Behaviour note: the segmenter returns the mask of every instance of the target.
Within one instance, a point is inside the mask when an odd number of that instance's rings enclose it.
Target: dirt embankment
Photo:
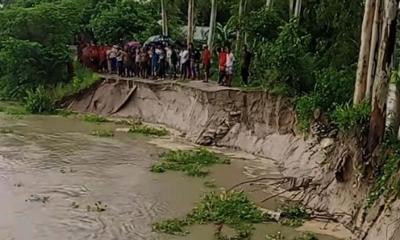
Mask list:
[[[379,203],[366,213],[362,210],[364,201],[367,197],[368,183],[362,182],[358,174],[360,158],[356,140],[338,140],[335,135],[327,133],[307,138],[300,134],[296,134],[296,115],[290,100],[263,92],[253,91],[244,91],[196,82],[185,83],[167,82],[157,82],[146,80],[138,80],[132,81],[107,79],[76,95],[64,100],[64,106],[79,112],[87,112],[118,117],[130,117],[139,118],[147,122],[159,123],[182,132],[189,141],[204,145],[214,145],[235,148],[274,160],[281,166],[283,175],[290,177],[290,182],[286,187],[295,200],[300,200],[313,209],[324,213],[323,217],[334,218],[343,223],[355,233],[355,239],[372,240],[399,240],[400,223],[397,219],[400,212],[400,202],[395,202],[390,209]]]

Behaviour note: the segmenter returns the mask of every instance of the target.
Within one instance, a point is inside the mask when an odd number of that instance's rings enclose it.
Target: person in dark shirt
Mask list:
[[[250,73],[250,67],[253,55],[248,49],[246,45],[245,44],[244,49],[243,56],[241,73],[242,77],[242,80],[245,85],[247,85],[249,84],[248,80]]]

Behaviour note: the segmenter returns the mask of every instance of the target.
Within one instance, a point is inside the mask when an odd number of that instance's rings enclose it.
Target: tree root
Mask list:
[[[278,182],[270,184],[270,185],[281,184],[282,181],[285,181],[282,184],[286,182],[287,181],[286,178],[274,178],[268,177],[264,177],[262,178],[261,178],[245,181],[237,184],[228,189],[228,191],[231,191],[236,188],[246,184],[254,183],[266,180],[271,180],[278,181]]]

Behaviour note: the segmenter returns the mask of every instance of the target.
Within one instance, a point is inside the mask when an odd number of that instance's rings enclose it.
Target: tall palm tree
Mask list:
[[[208,38],[208,45],[210,50],[212,51],[213,49],[214,38],[216,25],[217,9],[217,0],[211,0],[211,7],[210,22],[210,26]]]
[[[161,7],[162,23],[162,32],[164,36],[168,36],[169,35],[168,28],[168,24],[167,15],[166,11],[165,0],[161,0]]]
[[[194,0],[189,0],[188,3],[188,17],[187,42],[188,45],[193,42],[194,28],[194,12],[195,14],[194,7]]]

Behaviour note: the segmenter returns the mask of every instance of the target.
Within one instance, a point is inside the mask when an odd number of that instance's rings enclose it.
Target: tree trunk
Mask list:
[[[382,8],[382,23],[380,32],[381,34],[377,56],[376,73],[374,81],[372,100],[372,110],[370,122],[368,141],[367,149],[369,153],[372,153],[375,149],[382,141],[384,136],[386,119],[387,98],[388,92],[388,88],[395,44],[396,38],[396,23],[399,0],[384,0],[383,3],[376,7]]]
[[[187,43],[188,45],[192,43],[193,43],[194,25],[194,0],[189,0],[188,5],[188,21],[187,38]]]
[[[294,10],[294,0],[289,0],[289,17],[292,18]]]
[[[294,17],[296,17],[296,18],[300,17],[301,12],[302,0],[296,0],[296,3],[294,13]]]
[[[237,52],[239,51],[239,47],[241,43],[241,34],[242,22],[243,14],[246,2],[246,0],[240,0],[239,5],[239,11],[238,20],[236,36],[236,46],[235,51]]]
[[[168,22],[167,15],[166,11],[165,0],[161,0],[161,7],[162,23],[162,31],[164,36],[168,36],[169,35],[168,28]]]
[[[389,86],[388,96],[387,105],[387,111],[386,113],[387,117],[386,128],[394,131],[397,132],[399,128],[400,124],[400,92],[395,83],[390,83]]]
[[[266,0],[266,6],[269,10],[272,6],[273,1],[271,0]]]
[[[383,0],[376,0],[375,6],[374,17],[372,28],[372,32],[370,44],[370,51],[368,63],[367,78],[365,94],[365,100],[370,101],[372,96],[373,80],[375,76],[377,56],[375,53],[377,48],[380,41],[380,35],[379,35],[381,20],[381,14],[380,7],[378,7],[382,4],[381,1]]]
[[[211,52],[213,52],[213,46],[215,31],[216,26],[217,8],[217,0],[211,0],[211,10],[209,31],[208,40],[208,45]]]
[[[366,91],[367,77],[371,48],[371,37],[373,21],[374,17],[376,0],[367,0],[365,4],[364,17],[362,25],[361,42],[356,79],[355,90],[354,95],[354,99],[353,101],[355,105],[361,103],[365,98]],[[376,53],[371,53],[374,55]]]

